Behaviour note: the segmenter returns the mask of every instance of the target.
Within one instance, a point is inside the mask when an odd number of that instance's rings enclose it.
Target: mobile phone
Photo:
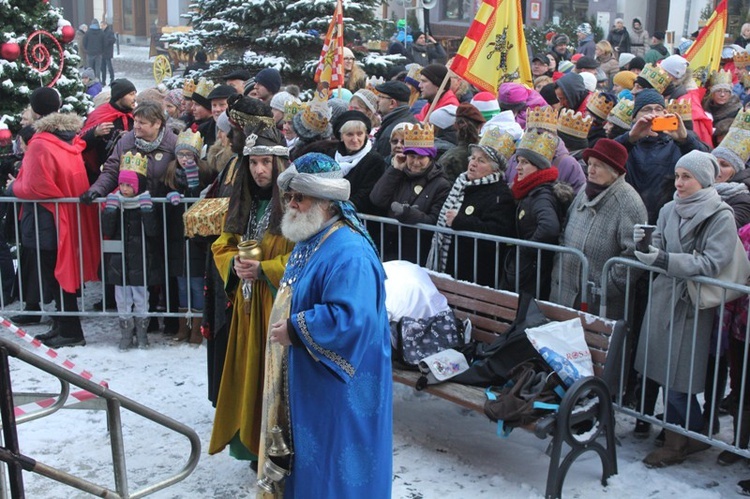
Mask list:
[[[677,130],[678,126],[678,120],[676,116],[672,115],[673,116],[661,116],[653,118],[651,125],[651,130],[655,132],[672,131]]]

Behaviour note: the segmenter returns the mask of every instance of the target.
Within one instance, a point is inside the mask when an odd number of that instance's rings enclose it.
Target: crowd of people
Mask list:
[[[9,180],[6,193],[30,201],[79,196],[81,204],[24,203],[20,224],[24,310],[37,312],[49,296],[63,312],[39,339],[53,347],[86,345],[75,296],[87,280],[105,279],[102,307],[117,306],[121,350],[148,347],[148,331],[160,330],[182,343],[208,343],[209,399],[217,407],[209,454],[225,450],[263,472],[270,464],[265,451],[267,432],[277,425],[297,452],[286,490],[309,493],[312,484],[385,497],[390,489],[390,393],[389,334],[383,299],[383,261],[401,259],[482,284],[525,292],[571,307],[582,306],[580,262],[570,255],[414,229],[416,223],[579,249],[588,258],[592,287],[588,302],[589,312],[600,312],[604,263],[612,257],[630,258],[667,272],[650,283],[647,275],[616,264],[605,278],[608,317],[628,319],[640,336],[633,364],[640,376],[639,411],[653,415],[660,387],[667,387],[664,404],[667,422],[700,432],[710,428],[730,376],[729,406],[740,431],[736,445],[746,449],[750,438],[750,396],[740,401],[747,300],[724,311],[735,333],[730,342],[709,308],[695,317],[682,277],[718,275],[732,257],[731,247],[750,221],[750,113],[744,110],[750,86],[750,52],[735,50],[705,82],[697,82],[682,55],[668,53],[662,32],[649,38],[637,18],[629,31],[619,18],[606,40],[594,41],[592,26],[580,24],[576,49],[566,34],[548,34],[548,52],[531,56],[534,89],[517,83],[501,83],[497,94],[478,91],[450,71],[444,48],[428,34],[413,32],[413,43],[391,48],[409,63],[392,68],[387,79],[368,77],[349,48],[344,53],[345,79],[339,88],[318,87],[306,103],[274,67],[254,74],[242,68],[214,79],[187,76],[178,89],[137,89],[128,79],[112,79],[86,120],[60,113],[60,97],[52,88],[35,89],[17,143],[24,154],[18,176]],[[676,464],[703,447],[680,433],[667,431],[661,446],[644,459],[648,466]],[[185,228],[192,218],[182,198],[197,197],[218,210],[219,223],[202,220],[205,232],[186,239]],[[83,41],[92,70],[82,69],[82,78],[104,84],[106,64],[93,47],[102,27],[91,25]],[[346,420],[335,438],[325,438],[327,417]],[[389,217],[400,224],[362,224],[356,214]],[[645,236],[640,224],[657,226],[647,250],[636,246]],[[150,315],[159,310],[181,313],[160,323]],[[242,247],[255,240],[261,256],[247,257]],[[720,393],[706,393],[703,411],[695,397],[717,384]],[[636,435],[648,437],[651,424],[638,420]],[[740,457],[725,451],[718,462],[730,465]],[[38,315],[20,314],[16,323],[38,322]],[[691,344],[694,320],[703,334]],[[679,278],[675,306],[671,277]]]

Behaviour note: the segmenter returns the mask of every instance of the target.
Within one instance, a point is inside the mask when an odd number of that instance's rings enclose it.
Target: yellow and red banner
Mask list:
[[[695,41],[689,48],[684,56],[689,62],[689,66],[697,80],[703,82],[707,80],[713,72],[718,70],[720,66],[721,56],[727,24],[727,0],[722,0],[718,5]]]
[[[520,0],[483,0],[450,68],[456,74],[479,89],[497,95],[499,86],[506,82],[516,82],[532,87],[532,76],[523,27],[523,21]]]
[[[331,22],[325,38],[319,61],[314,78],[315,83],[328,82],[331,89],[343,86],[344,79],[343,56],[344,39],[343,36],[343,9],[342,0],[337,0],[337,2]]]

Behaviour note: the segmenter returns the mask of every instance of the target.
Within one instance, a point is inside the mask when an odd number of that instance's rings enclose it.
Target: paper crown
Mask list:
[[[587,104],[587,108],[590,113],[603,120],[605,120],[614,106],[615,104],[615,100],[603,92],[597,91],[592,95]]]
[[[619,100],[610,112],[607,118],[611,123],[628,131],[631,128],[634,108],[634,101],[624,98]]]
[[[587,115],[585,116],[578,112],[568,109],[564,109],[560,113],[558,118],[557,131],[573,137],[586,139],[593,122],[593,118]]]
[[[660,67],[653,64],[646,64],[639,76],[646,80],[655,90],[661,94],[671,82],[672,78],[667,71]]]
[[[196,85],[193,79],[190,78],[185,80],[183,88],[183,96],[186,98],[191,99],[196,87]]]
[[[197,94],[206,99],[213,89],[214,89],[215,85],[212,81],[201,77],[198,83],[193,92],[193,98]]]
[[[746,129],[735,128],[732,126],[727,133],[721,142],[719,146],[730,150],[737,155],[743,164],[747,162],[750,157],[750,132]]]
[[[385,83],[385,78],[382,77],[372,76],[366,80],[366,84],[365,88],[371,91],[376,92],[375,87],[384,83]]]
[[[404,81],[408,84],[417,89],[419,88],[422,66],[415,63],[413,63],[406,66],[407,74]]]
[[[734,53],[733,59],[734,63],[737,68],[742,68],[750,65],[750,52],[744,51],[738,51]]]
[[[517,149],[525,149],[531,151],[540,155],[551,162],[554,157],[558,143],[558,138],[554,135],[546,131],[543,130],[539,131],[528,131],[523,135]]]
[[[326,133],[330,133],[329,126],[331,111],[327,103],[328,91],[325,87],[315,91],[313,99],[303,108],[300,116],[300,120],[304,128],[317,135],[321,135]]]
[[[434,147],[434,128],[430,123],[422,125],[416,124],[408,124],[404,129],[404,148],[429,148]]]
[[[295,115],[301,111],[304,105],[299,101],[295,99],[291,99],[284,103],[284,121],[291,121]]]
[[[740,81],[740,82],[745,90],[746,89],[750,88],[750,73],[746,73],[741,76]]]
[[[741,109],[735,117],[731,125],[730,130],[734,128],[742,130],[750,131],[750,111],[746,111]]]
[[[516,149],[516,144],[512,136],[507,132],[496,126],[489,126],[483,133],[477,145],[483,148],[490,148],[495,151],[507,161],[514,153]]]
[[[557,133],[557,110],[550,106],[543,106],[534,108],[527,110],[526,127],[527,130],[536,129],[541,129],[549,131],[553,133]]]
[[[182,149],[187,149],[199,156],[204,144],[203,138],[199,132],[194,132],[190,129],[186,129],[178,135],[175,151]]]
[[[731,90],[732,82],[732,73],[729,71],[723,70],[719,70],[712,73],[710,79],[710,87],[713,87],[717,85],[721,85],[728,86]]]
[[[129,170],[141,175],[146,176],[147,172],[148,158],[143,156],[139,153],[134,154],[131,152],[127,152],[122,157],[120,163],[120,170]]]
[[[682,118],[683,122],[688,121],[692,121],[692,106],[691,101],[687,99],[681,100],[668,100],[666,104],[666,113],[678,115]]]

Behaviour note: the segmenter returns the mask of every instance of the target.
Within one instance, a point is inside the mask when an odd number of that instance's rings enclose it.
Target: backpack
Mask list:
[[[513,428],[527,425],[552,412],[556,412],[565,393],[562,382],[554,371],[539,357],[535,357],[521,363],[512,369],[509,380],[497,394],[493,392],[491,387],[484,391],[488,399],[484,406],[484,412],[491,420],[498,423],[497,434],[502,437],[509,435]]]

